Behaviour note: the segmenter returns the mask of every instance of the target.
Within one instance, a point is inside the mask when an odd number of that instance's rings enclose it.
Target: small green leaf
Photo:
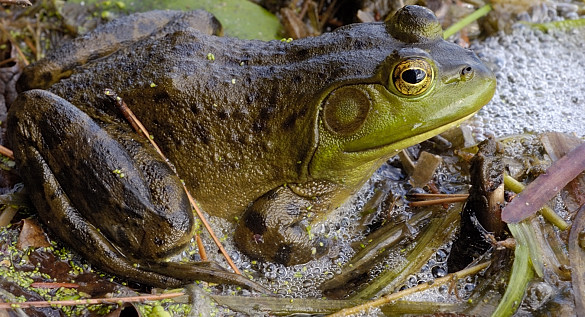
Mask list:
[[[166,7],[169,9],[204,9],[215,15],[218,20],[223,24],[225,35],[245,39],[258,39],[265,40],[280,39],[279,33],[281,29],[280,23],[277,17],[260,6],[247,0],[192,0],[186,1],[182,0],[180,1],[168,1]]]
[[[106,7],[111,10],[122,10],[118,8],[124,7],[129,12],[139,12],[157,9],[190,10],[203,9],[213,13],[223,26],[225,35],[245,39],[256,39],[265,40],[282,39],[280,33],[282,29],[279,19],[275,15],[258,5],[248,0],[171,0],[167,1],[155,0],[145,0],[141,1],[127,0],[115,1],[115,5]],[[83,3],[88,4],[100,3],[103,8],[103,1],[95,0],[85,0]],[[81,0],[73,0],[73,2],[81,2]]]

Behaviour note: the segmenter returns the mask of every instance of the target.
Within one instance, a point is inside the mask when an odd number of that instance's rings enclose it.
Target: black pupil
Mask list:
[[[426,73],[424,70],[420,69],[409,69],[403,72],[402,72],[401,76],[404,81],[411,84],[415,84],[419,83],[426,77]]]

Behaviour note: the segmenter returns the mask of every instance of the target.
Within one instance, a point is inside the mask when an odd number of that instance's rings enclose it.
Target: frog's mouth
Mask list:
[[[448,87],[440,87],[424,98],[407,98],[394,94],[381,85],[364,85],[359,87],[362,93],[367,95],[370,101],[370,106],[361,127],[351,134],[338,136],[334,139],[340,151],[346,153],[363,153],[369,157],[369,153],[376,152],[382,157],[388,157],[387,153],[395,153],[400,150],[426,140],[452,127],[460,124],[474,115],[491,99],[495,91],[495,81],[479,78],[478,82],[477,93],[466,94],[461,91],[461,96],[453,96],[451,92],[463,85],[459,82],[450,83]]]
[[[476,111],[461,118],[444,125],[419,133],[414,134],[413,136],[404,138],[390,143],[382,144],[376,147],[369,148],[349,147],[344,148],[343,152],[346,153],[358,153],[356,152],[365,153],[371,151],[377,152],[379,151],[395,153],[401,150],[424,141],[429,139],[453,127],[458,126],[463,122],[474,116],[479,110]],[[395,151],[391,151],[393,147]]]

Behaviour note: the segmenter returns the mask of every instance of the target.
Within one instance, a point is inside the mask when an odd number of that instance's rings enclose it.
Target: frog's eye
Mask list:
[[[407,96],[416,96],[424,93],[432,86],[434,75],[433,69],[429,62],[421,58],[413,58],[404,60],[397,64],[392,73],[391,78],[392,82],[397,90],[401,93]]]

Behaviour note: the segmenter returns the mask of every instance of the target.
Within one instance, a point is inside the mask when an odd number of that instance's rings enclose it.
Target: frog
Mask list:
[[[243,40],[221,35],[221,25],[207,12],[152,11],[121,18],[71,42],[24,70],[17,87],[20,92],[8,115],[8,141],[12,145],[18,170],[43,223],[59,239],[100,269],[142,284],[166,287],[182,285],[197,279],[216,279],[253,288],[257,287],[207,262],[179,263],[172,259],[190,244],[196,225],[183,184],[207,214],[236,223],[233,238],[236,247],[251,259],[294,266],[329,255],[333,241],[311,232],[361,187],[381,165],[400,150],[423,141],[469,119],[493,97],[496,84],[494,75],[472,51],[443,40],[441,24],[431,10],[418,6],[405,6],[387,21],[350,24],[323,35],[290,41]],[[166,157],[157,154],[146,138],[134,131],[115,105],[121,102],[127,105],[148,131]],[[114,91],[119,98],[109,97],[105,90]]]

